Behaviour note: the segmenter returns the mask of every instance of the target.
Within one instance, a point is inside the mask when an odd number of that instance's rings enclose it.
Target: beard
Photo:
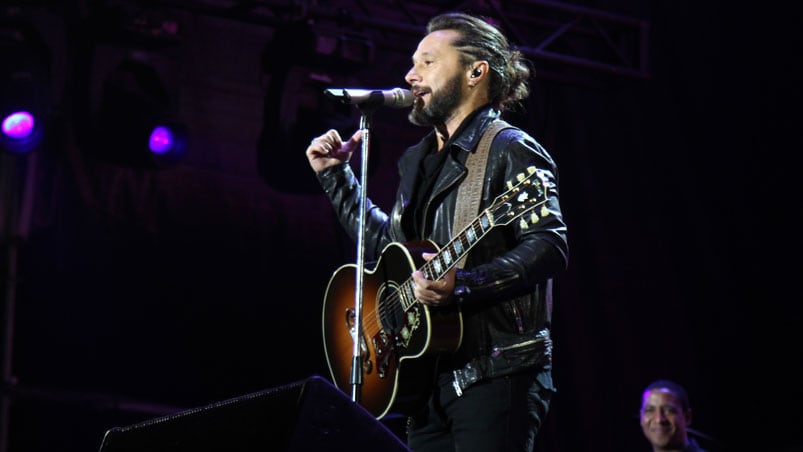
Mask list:
[[[420,99],[416,100],[413,108],[408,116],[409,121],[415,125],[424,126],[434,126],[446,123],[448,119],[452,116],[463,98],[462,79],[462,75],[458,74],[447,82],[442,91],[438,93],[430,92],[430,101],[429,105],[424,106]]]

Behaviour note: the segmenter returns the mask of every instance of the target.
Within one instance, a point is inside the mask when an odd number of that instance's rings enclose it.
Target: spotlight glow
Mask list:
[[[32,114],[26,111],[17,111],[5,117],[2,122],[2,133],[13,139],[20,140],[27,138],[33,134],[35,122],[34,117]]]
[[[169,152],[174,146],[175,137],[172,131],[168,127],[162,126],[157,126],[152,132],[149,139],[149,148],[152,152],[160,155]]]

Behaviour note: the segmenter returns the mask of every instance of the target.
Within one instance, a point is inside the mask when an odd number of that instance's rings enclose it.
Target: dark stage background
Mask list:
[[[545,144],[559,164],[563,208],[570,230],[570,269],[557,280],[554,319],[556,398],[539,442],[549,452],[647,450],[637,418],[642,386],[657,378],[672,378],[688,387],[695,410],[693,426],[711,450],[787,451],[803,448],[801,321],[800,267],[797,243],[801,171],[796,156],[801,150],[800,19],[768,4],[669,1],[485,2],[245,2],[217,1],[107,2],[23,2],[3,7],[6,25],[19,17],[35,25],[49,51],[49,131],[40,149],[24,156],[3,155],[3,302],[16,306],[12,322],[5,322],[12,379],[6,383],[8,451],[97,451],[105,430],[328,373],[321,338],[321,303],[328,279],[338,266],[353,261],[354,246],[342,233],[302,154],[310,138],[333,126],[348,134],[358,126],[359,112],[321,97],[325,86],[400,87],[427,17],[457,7],[488,12],[516,30],[513,41],[532,50],[547,37],[557,11],[580,18],[581,31],[551,49],[567,59],[531,53],[537,75],[525,111],[508,116]],[[151,65],[162,78],[173,116],[187,125],[190,143],[186,156],[174,165],[144,168],[121,156],[127,138],[103,133],[102,89],[110,71],[127,55]],[[426,131],[408,125],[405,111],[384,109],[374,114],[368,189],[376,203],[389,208],[396,182],[395,158]],[[593,33],[620,16],[647,33],[607,42]],[[630,52],[636,71],[584,64],[578,54],[595,61],[611,61],[612,48]]]

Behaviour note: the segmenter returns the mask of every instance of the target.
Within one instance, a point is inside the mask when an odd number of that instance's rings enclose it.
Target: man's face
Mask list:
[[[687,439],[687,427],[691,420],[691,412],[684,412],[679,398],[672,392],[664,388],[657,388],[645,392],[642,399],[641,416],[641,426],[644,434],[655,450],[679,450],[685,446]]]
[[[462,64],[460,59],[461,55],[451,44],[457,36],[457,32],[453,30],[441,30],[429,34],[422,40],[413,56],[413,66],[407,74],[405,78],[411,86],[411,90],[416,97],[413,108],[409,115],[410,120],[413,124],[426,126],[444,124],[455,113],[463,98],[466,65]]]

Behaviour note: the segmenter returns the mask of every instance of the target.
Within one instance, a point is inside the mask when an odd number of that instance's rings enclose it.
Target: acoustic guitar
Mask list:
[[[430,281],[440,279],[492,229],[519,220],[523,229],[550,213],[545,205],[547,200],[547,179],[534,167],[529,167],[527,171],[508,183],[508,189],[447,244],[441,250],[431,240],[389,244],[382,252],[374,267],[363,271],[362,330],[358,335],[355,330],[355,308],[357,265],[351,264],[343,265],[334,272],[327,286],[323,306],[323,340],[328,367],[334,384],[348,394],[352,394],[354,366],[358,363],[362,374],[361,383],[357,386],[358,402],[379,420],[389,414],[409,414],[425,403],[435,370],[436,354],[454,352],[461,346],[463,325],[459,306],[427,307],[414,299],[412,272],[419,268]],[[431,261],[424,261],[421,252],[438,253]],[[354,355],[354,340],[359,340],[359,360]]]

